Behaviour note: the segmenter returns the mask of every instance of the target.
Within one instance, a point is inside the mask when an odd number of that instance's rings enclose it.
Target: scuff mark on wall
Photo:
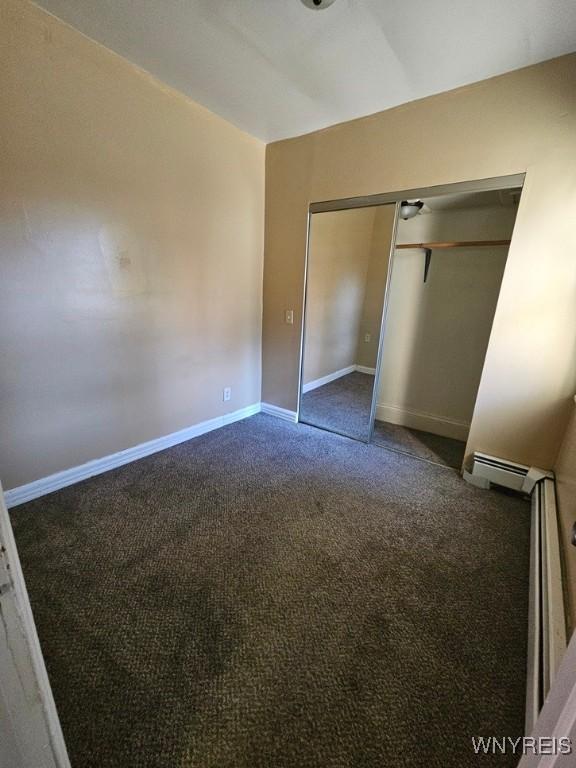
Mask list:
[[[146,273],[144,255],[138,242],[126,225],[116,223],[104,226],[99,230],[98,239],[108,277],[113,293],[118,296],[129,296],[145,293],[147,289],[147,277]]]

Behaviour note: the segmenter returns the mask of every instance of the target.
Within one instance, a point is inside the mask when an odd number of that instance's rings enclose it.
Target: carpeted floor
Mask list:
[[[12,518],[41,641],[74,768],[339,768],[513,766],[513,756],[473,755],[471,736],[523,734],[529,543],[529,505],[519,498],[473,488],[443,468],[312,428],[259,415],[14,509]]]
[[[404,451],[416,457],[439,463],[453,468],[460,469],[463,463],[466,443],[458,440],[381,421],[375,421],[375,425],[373,437],[373,442],[388,449]]]
[[[370,433],[370,414],[374,380],[374,376],[354,372],[303,395],[300,408],[300,421],[363,441],[367,441]],[[465,443],[457,440],[376,420],[372,440],[376,444],[389,449],[402,451],[418,457],[459,469],[464,459]]]
[[[372,397],[375,377],[368,374],[353,372],[334,381],[303,394],[300,407],[300,421],[363,441],[368,441],[370,433],[370,417]]]

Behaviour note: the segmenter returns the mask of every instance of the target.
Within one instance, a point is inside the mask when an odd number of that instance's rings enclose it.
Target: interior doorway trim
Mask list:
[[[389,192],[378,194],[311,203],[309,207],[309,213],[316,213],[374,206],[398,202],[405,199],[439,196],[448,194],[452,194],[487,191],[493,191],[523,186],[525,178],[525,173],[510,175],[434,186]]]

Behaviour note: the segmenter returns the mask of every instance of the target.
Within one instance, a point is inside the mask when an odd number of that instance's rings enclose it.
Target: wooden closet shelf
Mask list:
[[[472,247],[495,246],[506,246],[510,245],[511,240],[485,240],[483,241],[462,241],[440,242],[408,243],[396,244],[396,249],[421,249],[428,250],[446,248],[463,248]]]

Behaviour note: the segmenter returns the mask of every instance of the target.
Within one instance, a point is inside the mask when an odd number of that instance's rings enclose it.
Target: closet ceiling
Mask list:
[[[570,0],[339,0],[322,12],[309,11],[297,0],[42,0],[37,4],[256,137],[269,141],[301,134],[571,52],[576,48],[576,2]]]

